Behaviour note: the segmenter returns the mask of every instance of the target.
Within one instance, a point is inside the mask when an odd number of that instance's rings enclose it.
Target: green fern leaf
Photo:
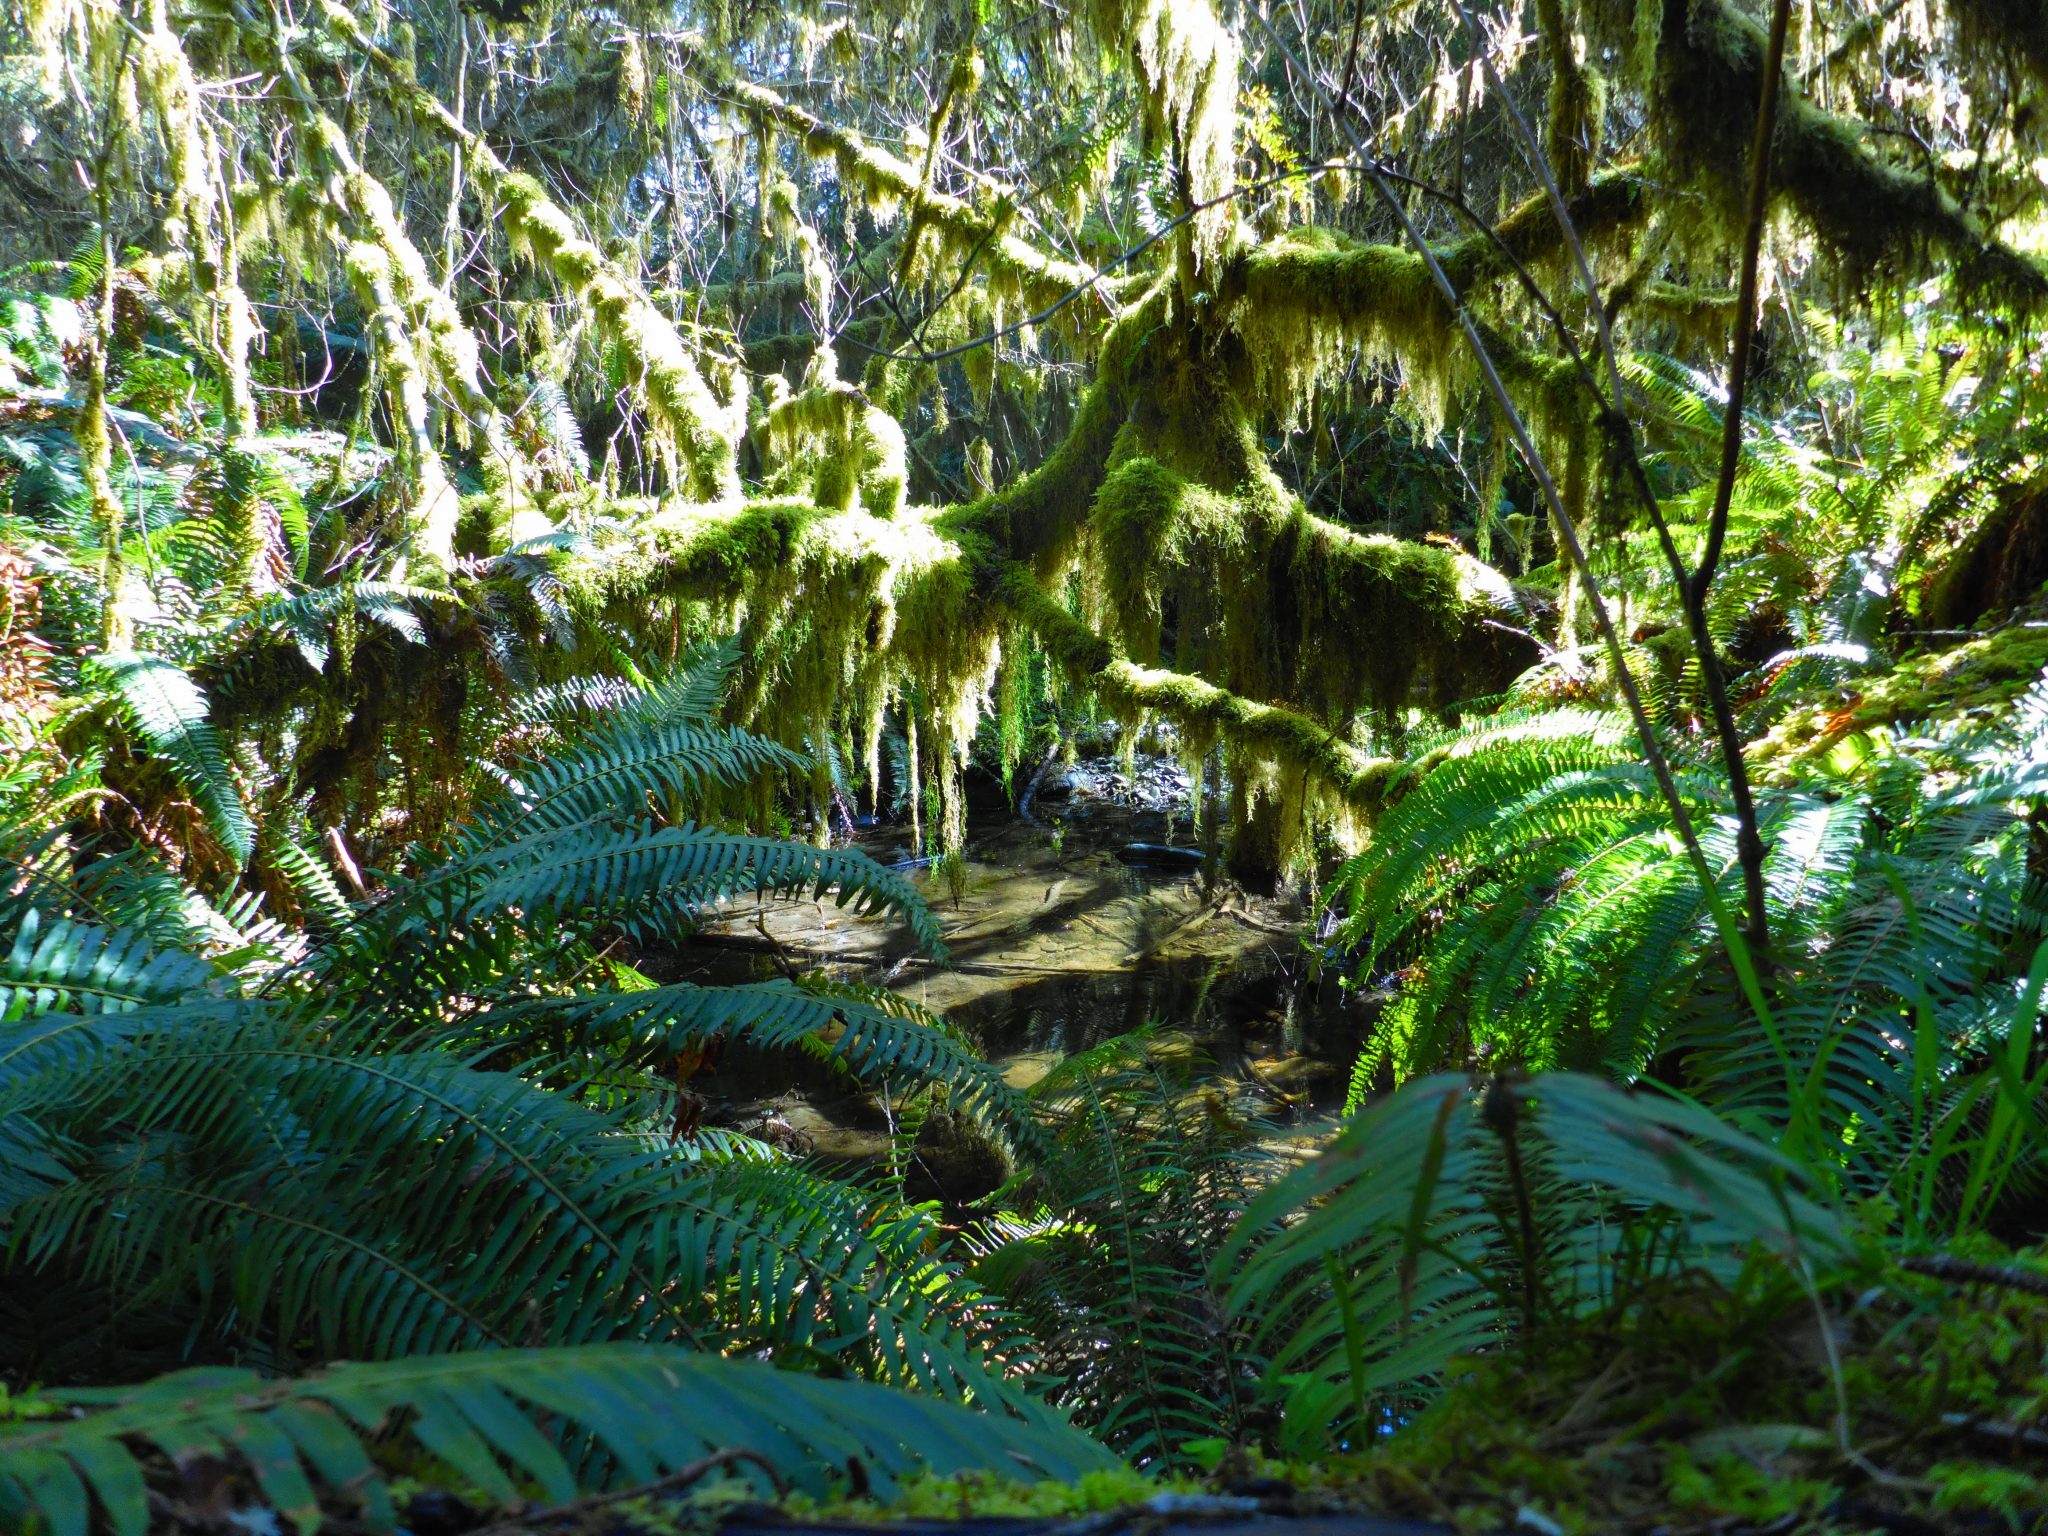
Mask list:
[[[254,844],[254,826],[229,769],[220,739],[209,718],[206,697],[179,666],[158,657],[123,650],[90,658],[87,668],[115,692],[126,720],[152,752],[165,760],[206,816],[209,826],[239,867],[247,862]]]
[[[140,1536],[150,1524],[145,1456],[207,1452],[245,1464],[268,1501],[302,1532],[319,1529],[324,1513],[355,1505],[374,1531],[399,1527],[388,1476],[379,1466],[395,1438],[501,1504],[516,1505],[526,1490],[548,1504],[565,1501],[582,1489],[641,1485],[729,1446],[755,1452],[798,1488],[820,1494],[853,1462],[884,1492],[910,1471],[985,1471],[1020,1478],[1073,1478],[1111,1464],[1105,1452],[1048,1414],[981,1413],[863,1383],[819,1380],[758,1364],[649,1345],[613,1344],[551,1349],[496,1350],[337,1366],[296,1380],[269,1381],[242,1369],[180,1371],[137,1387],[46,1394],[78,1417],[0,1427],[0,1509],[12,1529],[46,1528],[54,1536],[87,1536],[95,1504],[119,1536]],[[578,1454],[584,1436],[596,1454]]]

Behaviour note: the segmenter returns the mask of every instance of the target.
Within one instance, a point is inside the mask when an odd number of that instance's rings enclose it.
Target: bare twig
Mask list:
[[[1743,416],[1749,361],[1758,303],[1760,257],[1768,205],[1770,157],[1781,89],[1790,0],[1776,0],[1763,68],[1753,144],[1744,244],[1724,409],[1721,461],[1705,549],[1685,591],[1686,609],[1728,772],[1738,820],[1737,849],[1744,881],[1749,943],[1761,955],[1769,941],[1763,872],[1764,850],[1739,738],[1735,733],[1724,677],[1707,628],[1706,604],[1724,547],[1743,438]]]
[[[747,1448],[721,1448],[660,1478],[630,1488],[598,1492],[474,1530],[468,1536],[519,1536],[536,1528],[577,1517],[626,1500],[651,1496],[688,1486],[715,1469],[745,1462],[761,1468],[780,1497],[787,1487],[774,1466],[763,1454]]]
[[[1954,1258],[1946,1255],[1904,1257],[1899,1267],[1913,1273],[1957,1284],[1978,1284],[2048,1297],[2048,1273],[2004,1265],[1996,1265]]]
[[[1768,156],[1783,55],[1787,2],[1778,2],[1754,149],[1743,279],[1748,308],[1739,301],[1722,463],[1707,551],[1697,572],[1687,572],[1645,469],[1625,407],[1626,400],[1608,309],[1562,192],[1528,122],[1499,77],[1483,35],[1464,0],[1455,0],[1461,22],[1531,167],[1543,185],[1593,315],[1608,383],[1606,398],[1586,380],[1602,407],[1603,423],[1621,450],[1633,487],[1648,516],[1681,597],[1737,813],[1739,857],[1744,877],[1747,940],[1760,957],[1768,946],[1768,914],[1764,903],[1762,839],[1739,733],[1727,691],[1726,677],[1707,625],[1706,605],[1727,524],[1735,468],[1739,462],[1742,387],[1756,304],[1757,271],[1767,190]]]

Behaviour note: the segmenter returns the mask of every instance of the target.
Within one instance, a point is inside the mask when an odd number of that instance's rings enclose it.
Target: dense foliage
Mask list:
[[[2039,335],[2048,294],[2048,22],[2021,0],[1315,0],[1287,11],[1198,0],[755,5],[537,0],[31,0],[0,18],[0,1526],[57,1532],[408,1526],[430,1492],[475,1526],[526,1506],[679,1518],[647,1502],[719,1477],[861,1508],[1077,1511],[1168,1484],[1533,1528],[2040,1527],[2048,1518],[2048,1167],[2048,490]],[[1179,757],[1208,882],[1308,897],[1301,959],[1370,1021],[1339,1127],[1305,1159],[1282,1155],[1225,1071],[1147,1028],[1075,1055],[1021,1090],[954,1028],[888,990],[786,967],[771,980],[661,980],[707,921],[804,897],[894,925],[899,961],[946,962],[926,888],[859,849],[855,822],[879,818],[957,876],[972,791],[1019,807],[1088,728]],[[853,1171],[703,1120],[694,1079],[723,1047],[859,1086],[890,1125],[891,1155]],[[920,1203],[907,1170],[942,1132],[1001,1170],[972,1204]]]

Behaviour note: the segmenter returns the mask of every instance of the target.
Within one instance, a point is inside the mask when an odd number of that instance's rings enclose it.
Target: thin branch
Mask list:
[[[602,1491],[472,1530],[469,1536],[517,1536],[589,1514],[613,1504],[632,1499],[648,1497],[686,1487],[713,1470],[745,1461],[761,1468],[780,1497],[787,1487],[772,1462],[760,1453],[746,1448],[721,1448],[656,1480],[628,1488]]]
[[[1140,257],[1203,211],[1289,180],[1333,170],[1367,170],[1373,168],[1346,161],[1328,161],[1300,167],[1240,186],[1184,210],[1151,235],[1099,265],[1087,278],[1071,286],[1052,303],[1031,315],[957,345],[936,351],[893,351],[872,346],[842,332],[833,338],[835,346],[841,339],[864,353],[892,360],[931,363],[947,360],[988,346],[1028,328],[1045,323],[1098,284],[1104,276]],[[933,311],[944,308],[945,299]]]
[[[1585,591],[1622,695],[1654,779],[1719,927],[1726,938],[1746,995],[1775,1042],[1776,1031],[1746,942],[1727,914],[1714,877],[1654,725],[1649,716],[1573,519],[1471,316],[1434,252],[1413,222],[1384,175],[1372,166],[1368,172],[1380,197],[1424,261],[1434,283],[1469,343],[1483,378],[1554,519],[1567,556]],[[1289,65],[1320,99],[1359,158],[1371,164],[1372,156],[1323,86],[1256,8],[1247,11]]]
[[[1909,1272],[1951,1283],[1983,1285],[2048,1297],[2048,1273],[2023,1269],[2014,1266],[1989,1264],[1955,1258],[1945,1255],[1907,1257],[1900,1260],[1900,1267]]]
[[[1760,255],[1768,206],[1770,158],[1781,90],[1791,0],[1776,0],[1764,63],[1753,143],[1745,236],[1723,419],[1722,454],[1705,549],[1685,593],[1686,607],[1728,772],[1738,820],[1738,853],[1744,880],[1749,942],[1760,954],[1768,946],[1768,916],[1763,872],[1764,850],[1740,740],[1736,733],[1724,675],[1708,631],[1706,605],[1725,544],[1735,482],[1741,458],[1747,376],[1758,305]]]

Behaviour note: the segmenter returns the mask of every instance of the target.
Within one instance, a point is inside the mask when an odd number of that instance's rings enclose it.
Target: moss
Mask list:
[[[1942,252],[1953,262],[1960,290],[2026,308],[2048,299],[2048,271],[1987,233],[1935,181],[1891,165],[1872,150],[1860,125],[1817,108],[1789,80],[1783,88],[1771,164],[1773,190],[1791,204],[1858,282],[1880,273],[1915,273],[1928,265],[1930,252]],[[1766,50],[1760,24],[1725,0],[1664,0],[1657,84],[1660,123],[1672,161],[1718,190],[1725,208],[1740,208]]]
[[[1198,749],[1223,737],[1293,773],[1312,778],[1320,790],[1363,816],[1374,814],[1405,764],[1370,757],[1317,721],[1285,708],[1257,703],[1192,675],[1138,666],[1118,655],[1115,647],[1060,604],[1020,565],[1003,571],[993,587],[1000,601],[1077,685],[1094,690],[1103,703],[1131,720],[1150,714],[1169,720]]]
[[[1860,756],[1859,738],[1892,726],[1931,719],[1996,718],[2048,672],[2048,626],[2016,622],[1991,634],[1942,651],[1909,657],[1877,679],[1839,688],[1789,713],[1747,752],[1759,779],[1773,783],[1791,782],[1829,754],[1845,754],[1848,761]]]
[[[1490,1529],[1529,1525],[1525,1507],[1568,1530],[1724,1529],[1976,1530],[1980,1522],[1929,1516],[1996,1514],[2027,1530],[2040,1520],[2040,1456],[2020,1443],[1959,1434],[1956,1424],[2002,1420],[2031,1431],[2047,1398],[2048,1302],[2016,1291],[1965,1293],[1894,1275],[1827,1319],[1839,1378],[1814,1333],[1813,1302],[1787,1277],[1752,1271],[1726,1290],[1698,1277],[1655,1282],[1591,1321],[1553,1323],[1519,1347],[1466,1360],[1434,1402],[1371,1452],[1294,1468],[1266,1468],[1327,1503]],[[1845,1397],[1849,1451],[1842,1450],[1834,1419]]]
[[[1949,13],[1954,17],[1966,46],[1986,53],[2002,56],[2031,71],[2041,81],[2048,84],[2048,10],[2033,0],[1948,0]]]
[[[736,75],[725,57],[695,39],[679,35],[669,39],[684,66],[699,79],[757,117],[791,133],[809,154],[831,161],[841,179],[879,219],[908,206],[935,236],[930,260],[963,261],[971,253],[991,276],[1008,283],[1038,303],[1048,303],[1076,288],[1083,294],[1071,307],[1075,324],[1102,317],[1100,297],[1085,267],[1049,256],[1005,231],[1006,213],[981,210],[964,200],[926,187],[916,165],[867,143],[859,133],[827,122],[766,88]]]
[[[591,316],[605,341],[616,349],[632,369],[653,428],[657,447],[682,462],[683,478],[695,495],[711,501],[735,498],[739,488],[734,438],[745,413],[743,399],[725,405],[713,394],[681,334],[630,279],[616,270],[531,177],[504,173],[489,178],[504,207],[506,232],[515,250],[523,250],[555,277]]]
[[[1446,274],[1461,291],[1491,279],[1511,275],[1510,256],[1528,266],[1564,253],[1561,232],[1546,192],[1525,199],[1505,214],[1495,226],[1495,240],[1478,233],[1464,238],[1438,252]],[[1624,164],[1590,177],[1583,188],[1566,199],[1568,212],[1578,237],[1590,247],[1634,232],[1649,216],[1653,208],[1651,184],[1637,165]]]
[[[1605,93],[1601,75],[1583,58],[1582,47],[1560,0],[1537,0],[1535,12],[1551,71],[1548,99],[1548,131],[1546,148],[1556,182],[1568,194],[1577,194],[1586,184],[1590,170],[1599,153]]]
[[[1988,613],[2009,610],[2034,597],[2048,580],[2048,475],[2035,473],[1996,488],[1995,505],[1930,581],[1918,608],[1919,616],[1929,628],[1950,629],[1971,627]]]
[[[1229,541],[1233,526],[1232,507],[1226,498],[1192,485],[1148,456],[1126,460],[1108,475],[1097,492],[1090,519],[1096,558],[1089,563],[1108,595],[1125,648],[1141,662],[1158,659],[1162,617],[1162,570],[1181,565],[1187,540],[1197,527],[1211,535],[1204,542],[1212,546]]]
[[[1172,145],[1181,175],[1181,196],[1193,206],[1217,199],[1232,184],[1235,158],[1239,49],[1234,33],[1222,24],[1208,0],[1095,0],[1096,30],[1130,53],[1146,95],[1145,127],[1148,141]],[[1197,271],[1222,249],[1236,212],[1224,202],[1193,215],[1190,265]]]
[[[796,470],[809,473],[814,499],[822,506],[843,510],[859,505],[879,517],[893,518],[903,502],[907,478],[905,441],[896,420],[870,403],[859,389],[831,378],[828,366],[815,384],[798,395],[773,402],[753,434],[770,472]]]
[[[1470,372],[1463,342],[1420,254],[1396,246],[1359,242],[1329,229],[1309,228],[1288,232],[1247,252],[1227,271],[1218,297],[1247,351],[1255,374],[1248,384],[1267,399],[1302,401],[1349,347],[1362,347],[1369,360],[1399,364],[1415,398],[1412,402],[1422,417],[1440,426],[1452,394]]]

